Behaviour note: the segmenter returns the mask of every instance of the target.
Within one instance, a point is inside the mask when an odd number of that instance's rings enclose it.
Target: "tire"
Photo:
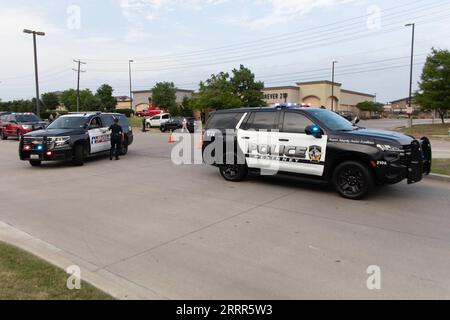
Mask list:
[[[128,139],[124,139],[123,143],[121,145],[119,154],[122,156],[126,155],[128,151]]]
[[[364,197],[371,192],[374,186],[374,179],[372,174],[367,166],[357,161],[346,161],[336,167],[333,173],[332,182],[337,192],[344,198],[356,200]]]
[[[219,168],[220,173],[225,180],[233,182],[237,182],[242,181],[247,177],[248,173],[248,169],[246,165],[244,164],[227,164],[225,165],[221,165]]]
[[[5,134],[3,129],[1,132],[1,140],[7,140],[7,138],[8,138]]]
[[[161,132],[163,133],[167,132],[166,131],[165,127],[161,126],[160,129]]]
[[[148,123],[146,123],[146,127],[147,129],[151,129],[151,125]]]
[[[34,167],[38,167],[41,166],[41,161],[39,160],[29,160],[30,165]]]
[[[80,144],[75,146],[74,153],[73,164],[77,166],[83,166],[84,162],[84,150],[83,145]]]
[[[17,137],[19,141],[21,137],[21,131],[19,130],[17,130],[16,134],[17,132]]]

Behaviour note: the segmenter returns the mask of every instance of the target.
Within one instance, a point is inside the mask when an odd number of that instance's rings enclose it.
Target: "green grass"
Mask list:
[[[97,289],[86,282],[82,282],[80,290],[69,290],[66,286],[66,281],[69,276],[65,271],[54,266],[42,260],[31,254],[10,245],[0,242],[0,300],[104,300],[113,299],[111,296]]]
[[[432,164],[432,173],[447,175],[450,175],[450,159],[433,159]]]
[[[129,119],[128,117],[131,127],[136,128],[140,128],[141,130],[142,126],[142,119],[141,117],[131,116]]]
[[[410,128],[402,128],[401,131],[412,135],[435,136],[443,136],[448,137],[448,131],[450,128],[450,124],[428,124],[424,125],[415,125]]]

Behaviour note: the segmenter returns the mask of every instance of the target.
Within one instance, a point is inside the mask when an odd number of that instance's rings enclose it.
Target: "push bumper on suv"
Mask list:
[[[430,142],[428,138],[423,138],[419,140],[413,140],[411,144],[402,146],[402,152],[395,154],[390,154],[387,158],[385,155],[385,161],[380,161],[386,165],[378,165],[376,171],[377,176],[379,181],[383,183],[394,184],[406,179],[408,184],[416,183],[422,180],[424,175],[429,175],[431,170],[432,152]]]
[[[22,137],[20,141],[19,148],[19,155],[20,159],[25,161],[29,160],[42,161],[70,160],[73,156],[72,148],[68,144],[66,147],[54,149],[55,148],[50,148],[46,138],[38,137]]]

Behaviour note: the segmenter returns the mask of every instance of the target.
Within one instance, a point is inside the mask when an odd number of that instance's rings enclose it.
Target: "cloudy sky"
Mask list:
[[[133,85],[136,90],[150,89],[157,81],[173,81],[179,88],[196,89],[199,81],[207,78],[210,74],[230,70],[242,64],[252,69],[258,78],[269,86],[292,85],[300,81],[331,79],[331,62],[337,59],[336,78],[347,89],[377,94],[378,100],[384,102],[407,96],[408,92],[411,28],[403,26],[410,22],[416,22],[415,84],[418,80],[423,63],[432,46],[449,49],[450,43],[448,29],[450,18],[450,4],[448,0],[400,0],[396,1],[342,0],[87,0],[57,1],[1,0],[0,21],[0,100],[30,98],[35,94],[32,43],[31,36],[21,33],[24,28],[45,31],[46,37],[38,37],[39,70],[41,93],[76,87],[76,77],[74,59],[81,59],[87,63],[81,76],[81,87],[94,90],[103,83],[109,83],[114,87],[116,95],[128,95],[128,60],[133,59]]]

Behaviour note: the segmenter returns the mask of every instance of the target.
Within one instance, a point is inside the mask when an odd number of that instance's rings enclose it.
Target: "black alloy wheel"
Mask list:
[[[349,161],[341,164],[336,168],[333,177],[333,183],[335,187],[339,194],[345,198],[352,199],[361,199],[370,192],[374,184],[373,177],[367,166],[359,162],[353,161]]]

